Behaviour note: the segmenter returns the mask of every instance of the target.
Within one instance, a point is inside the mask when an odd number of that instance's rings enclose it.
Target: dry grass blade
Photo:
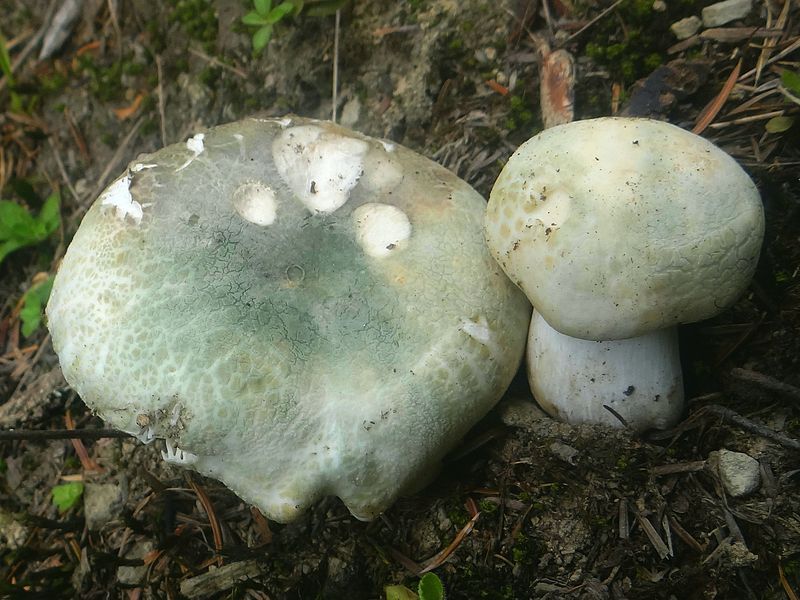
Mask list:
[[[723,107],[734,87],[741,71],[742,61],[740,59],[728,78],[720,93],[703,110],[698,117],[692,132],[698,135],[702,133],[713,121]]]
[[[223,545],[221,528],[213,504],[204,489],[189,475],[189,483],[196,495],[208,517],[212,532],[216,556],[216,562],[218,566],[222,566],[222,558],[221,553]]]
[[[781,585],[789,600],[800,600],[795,592],[789,583],[786,577],[782,564],[778,563],[778,572],[779,578]]]
[[[777,44],[778,38],[771,38],[766,40],[758,58],[755,71],[755,81],[757,84],[764,67],[769,59],[770,55]],[[791,0],[784,0],[784,4],[774,28],[782,32],[785,28],[791,3]],[[769,7],[769,3],[766,3],[767,11],[767,28],[772,28],[772,14]]]
[[[463,540],[473,529],[481,513],[477,512],[472,518],[458,533],[450,544],[445,548],[423,564],[419,575],[429,572],[443,564],[449,556],[453,553]]]

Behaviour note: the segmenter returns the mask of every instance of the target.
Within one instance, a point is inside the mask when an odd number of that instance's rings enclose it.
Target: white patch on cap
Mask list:
[[[204,151],[204,141],[205,134],[201,133],[197,133],[186,141],[186,147],[194,154],[181,166],[174,172],[179,172],[185,168]]]
[[[262,226],[272,225],[276,217],[277,199],[274,191],[264,183],[252,181],[241,184],[234,192],[232,196],[232,203],[237,213],[246,220],[254,224]]]
[[[136,173],[146,169],[150,169],[154,168],[158,166],[157,164],[149,164],[137,163],[130,167],[131,172]]]
[[[127,171],[126,174],[119,178],[108,187],[100,196],[100,206],[111,206],[115,208],[116,215],[119,219],[124,220],[129,216],[136,225],[140,225],[143,215],[143,209],[141,204],[134,200],[130,192],[131,174]]]
[[[488,346],[491,342],[491,331],[485,317],[481,316],[476,319],[470,319],[464,318],[460,324],[459,329],[480,343]]]
[[[378,140],[382,145],[385,151],[389,153],[395,152],[396,146],[394,143],[384,140],[380,139],[382,140]]]
[[[356,228],[356,237],[359,244],[367,255],[377,258],[385,257],[397,249],[406,240],[410,237],[412,228],[409,220],[406,214],[396,206],[378,203],[368,203],[359,207],[353,212]]]
[[[244,161],[246,153],[245,143],[243,135],[238,133],[234,133],[233,136],[237,141],[239,148],[240,160]]]
[[[293,122],[291,118],[287,117],[277,118],[265,118],[253,117],[250,119],[257,122],[268,123],[276,123],[283,128],[290,126]]]
[[[196,463],[198,459],[198,456],[190,452],[173,445],[171,439],[165,439],[166,451],[162,451],[162,457],[167,463],[184,466],[189,466]]]
[[[364,157],[369,148],[368,144],[361,140],[327,132],[318,126],[306,125],[284,130],[273,142],[273,155],[278,172],[298,199],[313,213],[332,213],[347,202],[351,191],[357,184],[363,172]]]

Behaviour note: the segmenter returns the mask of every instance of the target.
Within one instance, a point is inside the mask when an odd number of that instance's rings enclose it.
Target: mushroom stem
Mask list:
[[[528,337],[527,366],[530,385],[537,402],[551,416],[570,423],[601,423],[618,427],[627,426],[638,432],[653,428],[662,429],[672,426],[681,415],[684,397],[676,326],[627,339],[608,341],[592,341],[570,337],[552,328],[538,312],[534,311]]]

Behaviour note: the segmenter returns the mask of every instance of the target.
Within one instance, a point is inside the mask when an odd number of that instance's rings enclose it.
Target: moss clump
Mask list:
[[[210,0],[169,0],[172,7],[169,17],[170,22],[179,24],[189,37],[202,43],[207,52],[212,50],[218,34],[218,19],[213,5]]]
[[[666,50],[673,41],[669,35],[665,35],[671,22],[693,14],[695,2],[669,2],[666,11],[654,11],[652,0],[626,0],[614,11],[617,18],[602,19],[591,29],[583,52],[609,71],[615,79],[620,80],[626,86],[647,75],[667,59]],[[598,9],[592,4],[587,6],[593,13]]]

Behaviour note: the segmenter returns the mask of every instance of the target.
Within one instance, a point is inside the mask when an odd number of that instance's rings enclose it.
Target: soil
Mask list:
[[[575,119],[612,114],[641,103],[644,89],[648,114],[692,129],[741,60],[740,83],[726,93],[702,133],[734,156],[754,178],[762,194],[767,218],[766,240],[755,280],[744,298],[718,318],[681,329],[688,404],[686,418],[675,430],[658,436],[555,422],[537,411],[522,372],[498,407],[465,438],[437,479],[419,494],[403,499],[373,523],[358,522],[332,497],[289,526],[271,523],[219,483],[164,464],[158,448],[129,439],[0,441],[0,596],[12,598],[382,598],[385,585],[415,586],[426,564],[442,579],[448,598],[796,598],[800,588],[800,328],[800,191],[796,123],[782,129],[771,117],[796,115],[798,105],[778,91],[783,70],[797,73],[800,11],[778,0],[758,3],[745,18],[678,44],[668,26],[710,3],[688,0],[626,0],[598,5],[580,0],[410,0],[402,2],[355,0],[340,11],[338,55],[335,49],[335,18],[304,15],[279,21],[267,50],[254,56],[251,35],[240,19],[253,6],[242,0],[86,0],[65,44],[48,59],[25,51],[60,2],[10,0],[3,5],[0,29],[15,65],[14,84],[0,81],[0,194],[36,212],[47,195],[60,190],[62,227],[42,243],[13,252],[0,265],[0,427],[30,430],[103,427],[62,379],[45,328],[20,334],[21,297],[35,283],[53,272],[84,211],[129,160],[209,127],[257,113],[331,118],[334,59],[338,57],[337,113],[340,124],[405,145],[447,166],[485,195],[513,149],[542,128],[539,94],[541,40],[575,56]],[[756,492],[735,499],[727,493],[709,453],[722,449],[744,452],[759,462],[761,484]],[[83,496],[65,511],[54,506],[51,490],[66,483],[83,483]]]

